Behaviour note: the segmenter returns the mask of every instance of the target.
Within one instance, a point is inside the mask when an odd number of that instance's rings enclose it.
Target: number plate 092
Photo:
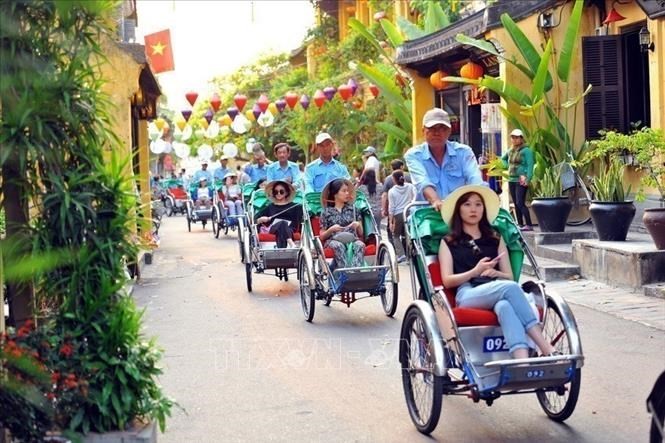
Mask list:
[[[509,349],[506,341],[503,336],[487,336],[489,337],[484,337],[483,342],[483,352],[507,352]]]

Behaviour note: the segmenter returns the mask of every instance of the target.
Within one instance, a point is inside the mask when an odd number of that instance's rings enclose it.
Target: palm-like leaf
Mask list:
[[[375,67],[364,63],[358,63],[357,68],[361,73],[364,76],[377,86],[381,91],[384,97],[390,101],[399,104],[404,102],[404,98],[401,91],[391,78]]]
[[[411,22],[405,18],[401,16],[397,18],[397,24],[401,31],[406,36],[407,40],[414,40],[427,35],[427,33]]]
[[[396,47],[402,45],[404,41],[404,39],[401,33],[397,27],[393,23],[386,19],[381,19],[380,24],[382,28],[388,39],[393,47]]]
[[[568,26],[561,51],[557,71],[558,77],[564,82],[568,82],[572,59],[577,41],[579,32],[584,1],[580,0],[576,0],[574,7],[568,22]]]
[[[552,50],[552,41],[551,37],[548,41],[533,81],[532,88],[531,98],[534,103],[539,102],[544,95],[544,90],[547,77],[549,74],[549,63]]]
[[[410,144],[410,134],[405,130],[396,126],[396,125],[386,122],[377,122],[375,125],[376,127],[384,132],[389,136],[391,136],[395,139],[401,141],[406,144]]]
[[[379,51],[379,53],[389,59],[391,58],[381,46],[377,38],[363,23],[358,20],[354,18],[350,18],[348,22],[349,27],[355,31],[363,37]]]

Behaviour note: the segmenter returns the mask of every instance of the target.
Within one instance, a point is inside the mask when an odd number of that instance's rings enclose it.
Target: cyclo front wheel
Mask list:
[[[562,422],[569,418],[575,409],[579,394],[581,383],[581,369],[577,368],[573,374],[571,381],[564,385],[565,392],[561,395],[555,391],[538,391],[536,394],[541,407],[550,419],[558,422]],[[550,342],[555,349],[559,351],[564,355],[570,354],[571,346],[569,337],[562,318],[557,308],[552,302],[548,300],[546,319],[543,329],[543,334],[546,340]]]
[[[435,429],[440,418],[442,403],[444,381],[442,377],[434,374],[434,357],[432,353],[432,331],[428,329],[420,310],[413,307],[407,310],[402,324],[400,340],[403,345],[400,349],[400,361],[404,362],[402,368],[402,380],[407,406],[412,420],[418,431],[424,434],[429,434]]]
[[[312,322],[315,311],[315,295],[310,286],[310,278],[306,261],[303,256],[299,259],[298,270],[300,291],[301,305],[305,318],[307,322]]]
[[[385,247],[384,247],[379,250],[378,259],[377,261],[379,266],[387,266],[388,270],[385,276],[385,290],[380,296],[384,312],[387,316],[391,317],[394,315],[397,308],[398,300],[398,285],[396,282],[396,277],[393,273],[390,261],[390,255]]]

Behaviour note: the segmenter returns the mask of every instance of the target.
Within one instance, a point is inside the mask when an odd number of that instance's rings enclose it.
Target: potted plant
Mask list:
[[[566,221],[570,213],[572,206],[571,202],[567,197],[563,196],[563,192],[558,168],[549,168],[543,174],[542,178],[534,183],[534,190],[535,196],[532,201],[531,207],[538,221],[541,232],[564,232]]]
[[[624,187],[623,180],[625,165],[614,158],[608,165],[602,160],[599,172],[592,180],[591,187],[596,199],[592,201],[589,209],[595,230],[600,241],[625,241],[631,223],[635,215],[636,209],[632,200],[626,200],[631,187]]]
[[[665,138],[662,130],[645,127],[627,134],[610,131],[604,132],[601,139],[593,142],[593,150],[586,155],[588,159],[602,157],[606,158],[622,153],[626,153],[632,156],[632,162],[643,174],[640,179],[640,187],[635,197],[636,201],[644,201],[646,197],[645,188],[655,188],[659,195],[660,207],[646,209],[643,218],[643,223],[653,239],[658,250],[665,250]]]

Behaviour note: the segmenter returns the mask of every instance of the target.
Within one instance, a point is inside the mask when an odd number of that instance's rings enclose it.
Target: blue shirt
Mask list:
[[[321,192],[324,187],[328,182],[337,178],[351,178],[345,165],[334,159],[332,159],[329,163],[325,163],[319,158],[318,158],[307,165],[304,174],[305,192]]]
[[[220,166],[218,169],[216,169],[213,175],[214,179],[217,180],[223,181],[226,174],[232,171],[230,168],[225,168]]]
[[[261,167],[254,164],[250,164],[245,167],[245,172],[250,178],[250,182],[253,183],[259,182],[258,181],[263,178],[266,178],[267,174],[267,165],[265,164]]]
[[[201,169],[201,170],[196,171],[192,179],[192,183],[196,184],[197,187],[201,177],[205,177],[209,185],[212,184],[212,180],[213,178],[212,174],[209,170],[205,170],[205,171]]]
[[[420,144],[409,149],[404,157],[413,182],[418,192],[417,200],[424,200],[423,191],[427,186],[433,187],[441,200],[449,194],[463,185],[476,184],[483,184],[481,173],[473,151],[469,146],[453,141],[448,140],[441,167],[432,156],[427,143]]]
[[[294,186],[297,186],[300,176],[300,171],[298,166],[295,162],[288,161],[286,168],[282,168],[278,162],[274,162],[267,166],[267,181],[280,180],[290,181]],[[290,180],[286,179],[290,178]]]

